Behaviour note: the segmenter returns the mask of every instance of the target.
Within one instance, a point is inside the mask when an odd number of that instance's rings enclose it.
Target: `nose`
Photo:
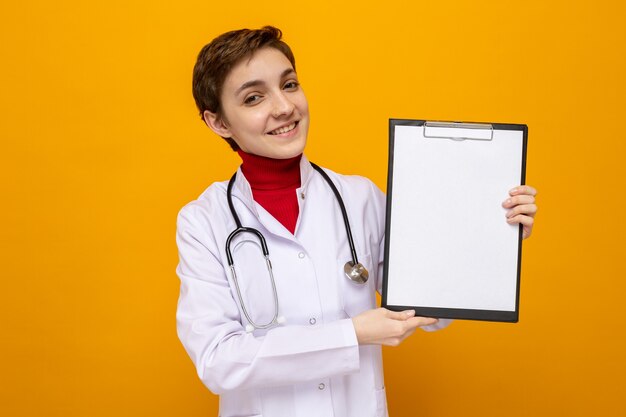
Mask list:
[[[272,115],[276,118],[283,116],[288,116],[292,114],[295,108],[295,105],[285,93],[281,91],[281,92],[276,95],[273,104],[273,108]]]

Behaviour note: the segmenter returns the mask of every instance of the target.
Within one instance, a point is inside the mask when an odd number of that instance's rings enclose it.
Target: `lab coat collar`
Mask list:
[[[300,162],[301,180],[300,191],[304,191],[306,188],[314,170],[308,158],[303,154]]]

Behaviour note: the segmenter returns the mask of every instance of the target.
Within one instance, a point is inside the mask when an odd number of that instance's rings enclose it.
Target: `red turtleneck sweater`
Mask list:
[[[300,168],[300,160],[302,155],[287,159],[274,159],[251,154],[238,149],[238,153],[242,159],[243,163],[241,167],[243,173],[251,187],[254,200],[266,210],[293,234],[299,214],[299,209],[296,190],[301,185]]]

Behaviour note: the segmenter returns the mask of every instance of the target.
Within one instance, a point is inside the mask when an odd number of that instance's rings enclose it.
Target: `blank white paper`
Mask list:
[[[387,290],[387,305],[506,311],[516,311],[519,227],[507,224],[502,202],[508,197],[508,191],[520,183],[522,166],[523,132],[516,130],[494,130],[492,140],[458,140],[424,137],[424,126],[395,126],[393,157],[392,202],[390,225],[387,236],[389,240]]]

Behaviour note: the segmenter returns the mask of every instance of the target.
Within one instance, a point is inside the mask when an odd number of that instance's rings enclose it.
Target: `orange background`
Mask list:
[[[300,77],[309,99],[313,121],[307,151],[309,158],[337,171],[368,176],[384,189],[386,184],[388,117],[523,123],[529,124],[528,183],[538,187],[540,211],[534,236],[524,244],[520,324],[457,321],[447,330],[432,334],[420,332],[398,348],[384,350],[391,416],[626,416],[624,309],[626,291],[624,196],[625,165],[626,7],[622,1],[456,1],[318,2],[198,1],[36,1],[2,3],[0,7],[0,114],[2,197],[1,375],[0,414],[10,416],[217,416],[217,398],[202,386],[175,333],[175,313],[178,291],[175,221],[177,211],[212,182],[228,178],[236,168],[239,159],[199,121],[190,92],[191,69],[200,48],[223,30],[272,24],[282,28],[297,57]]]

